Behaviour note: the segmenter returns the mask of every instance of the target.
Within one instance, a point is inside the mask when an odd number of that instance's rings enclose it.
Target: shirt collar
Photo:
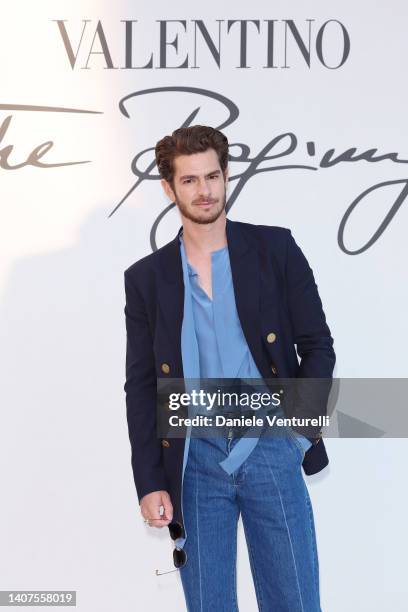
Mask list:
[[[198,273],[194,270],[190,264],[187,259],[183,238],[183,230],[179,235],[179,241],[182,246],[182,249],[184,253],[184,256],[186,260],[188,272],[190,277],[197,276],[198,276]]]

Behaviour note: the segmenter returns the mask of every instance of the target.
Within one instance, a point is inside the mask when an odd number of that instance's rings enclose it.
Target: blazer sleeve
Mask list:
[[[150,492],[168,489],[162,460],[162,453],[161,442],[157,435],[156,422],[156,405],[157,397],[156,374],[152,337],[144,302],[140,292],[126,269],[124,276],[126,303],[124,310],[126,323],[126,381],[124,387],[126,395],[126,411],[131,450],[131,462],[135,484],[139,501]]]
[[[294,340],[297,348],[297,353],[301,359],[298,377],[332,377],[336,358],[333,346],[333,339],[329,328],[327,324],[325,315],[312,270],[308,263],[306,258],[289,230],[287,247],[286,270],[287,301]]]
[[[332,381],[323,379],[331,379],[336,359],[330,330],[327,324],[325,315],[312,270],[306,258],[289,230],[287,243],[286,274],[287,301],[293,337],[297,353],[300,358],[299,370],[297,376],[298,380],[294,382],[295,409],[294,414],[298,416],[316,417],[327,413],[327,403]],[[302,431],[306,436],[314,438],[318,435],[320,428],[311,427]]]

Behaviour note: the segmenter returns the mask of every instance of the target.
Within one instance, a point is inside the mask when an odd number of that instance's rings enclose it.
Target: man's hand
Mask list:
[[[143,497],[140,502],[140,507],[143,518],[148,519],[150,526],[152,526],[160,528],[168,525],[172,521],[173,515],[173,508],[170,497],[167,491],[163,490],[159,491],[155,491],[144,496]],[[160,510],[163,506],[163,512],[161,515]]]

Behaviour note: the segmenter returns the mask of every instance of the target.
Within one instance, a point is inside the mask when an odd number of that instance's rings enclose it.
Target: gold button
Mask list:
[[[276,375],[277,374],[277,370],[275,366],[273,365],[272,364],[271,369],[273,373],[274,374]]]
[[[268,343],[273,343],[276,339],[276,334],[272,332],[271,332],[267,335],[267,339],[266,337]]]
[[[170,445],[168,441],[164,439],[163,439],[161,443],[163,447],[168,448]]]
[[[167,363],[163,363],[161,366],[162,371],[166,374],[168,374],[170,372],[170,368],[168,364]]]

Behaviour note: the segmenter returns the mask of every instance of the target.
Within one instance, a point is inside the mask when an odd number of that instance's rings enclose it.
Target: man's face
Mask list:
[[[177,205],[182,216],[198,224],[206,224],[215,222],[225,209],[226,199],[226,189],[227,171],[224,179],[215,149],[209,149],[204,152],[177,156],[174,161],[174,174],[173,189],[166,180],[161,181],[166,193]]]

